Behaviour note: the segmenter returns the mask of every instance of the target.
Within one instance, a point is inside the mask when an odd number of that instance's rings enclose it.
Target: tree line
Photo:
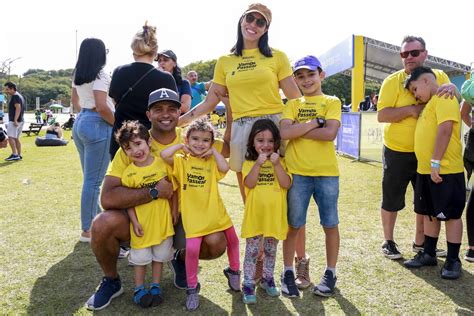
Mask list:
[[[9,79],[7,74],[0,72],[0,82],[2,86],[8,80],[17,84],[18,91],[25,97],[29,110],[35,109],[36,97],[40,97],[40,104],[43,105],[52,101],[59,102],[65,106],[70,105],[71,91],[71,85],[73,69],[48,70],[36,69],[30,69],[20,76],[16,75],[11,75]],[[330,95],[334,95],[341,99],[344,104],[351,104],[351,77],[341,73],[327,78],[323,81],[322,88],[325,94]],[[197,61],[183,67],[181,70],[184,78],[189,70],[195,70],[199,76],[199,81],[207,81],[212,80],[215,65],[217,59],[205,61]],[[380,88],[380,84],[376,82],[366,82],[366,95],[368,95],[373,91],[377,92]]]

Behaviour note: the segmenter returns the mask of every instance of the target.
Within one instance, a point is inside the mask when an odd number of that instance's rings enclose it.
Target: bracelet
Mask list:
[[[439,170],[440,166],[440,163],[438,162],[431,161],[431,168],[438,168]]]
[[[440,160],[431,159],[430,162],[440,164]]]

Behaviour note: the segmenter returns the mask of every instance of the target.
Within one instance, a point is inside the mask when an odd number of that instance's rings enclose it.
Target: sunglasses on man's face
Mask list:
[[[256,21],[256,25],[261,28],[266,26],[266,20],[263,18],[257,18],[252,14],[247,14],[245,17],[247,23],[250,24],[255,21]]]
[[[416,50],[407,51],[403,52],[400,52],[400,56],[405,59],[406,58],[410,55],[413,57],[418,57],[420,54],[421,53],[425,51],[424,49],[418,50],[418,49]]]

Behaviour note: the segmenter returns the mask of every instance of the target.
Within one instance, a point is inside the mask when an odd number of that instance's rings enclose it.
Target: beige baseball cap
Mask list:
[[[243,15],[254,12],[260,13],[265,19],[267,23],[267,25],[270,25],[272,18],[272,14],[270,9],[264,5],[260,3],[252,3],[254,4],[250,4],[248,8],[244,13]]]

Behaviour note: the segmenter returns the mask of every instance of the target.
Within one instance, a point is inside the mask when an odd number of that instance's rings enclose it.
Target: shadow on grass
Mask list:
[[[233,295],[232,305],[232,309],[230,314],[235,315],[245,315],[249,314],[258,315],[288,315],[292,313],[290,312],[282,301],[281,296],[277,297],[271,297],[267,295],[263,289],[257,287],[256,293],[257,299],[257,303],[249,305],[244,304],[242,298],[242,292]]]
[[[462,268],[462,276],[457,280],[446,280],[441,278],[440,271],[445,261],[438,260],[438,267],[424,267],[417,269],[411,269],[405,268],[402,261],[397,261],[404,269],[412,273],[417,277],[422,279],[435,288],[443,293],[450,298],[452,302],[460,307],[456,309],[456,313],[461,314],[472,315],[474,312],[474,276],[466,270]],[[467,263],[463,262],[463,266]]]
[[[304,315],[315,314],[325,314],[324,304],[323,306],[322,301],[331,299],[336,300],[339,305],[342,312],[347,315],[361,315],[361,312],[349,301],[345,298],[337,288],[335,289],[335,293],[332,297],[328,298],[317,296],[312,293],[312,287],[309,288],[300,292],[300,298],[291,299],[291,302],[298,314]]]
[[[29,304],[27,313],[30,315],[45,314],[73,314],[82,307],[97,285],[101,277],[101,272],[91,252],[90,245],[85,243],[78,243],[74,247],[73,251],[65,258],[51,267],[45,275],[37,279],[31,291]]]
[[[84,304],[94,292],[99,284],[102,277],[102,273],[88,244],[78,242],[71,253],[62,260],[51,267],[45,275],[37,279],[31,291],[30,300],[27,311],[27,315],[59,315],[70,315],[85,311]],[[172,282],[172,274],[165,264],[161,285],[164,291],[164,303],[158,307],[149,309],[143,309],[132,303],[134,267],[127,266],[127,260],[118,260],[118,269],[122,280],[123,294],[113,300],[109,306],[102,311],[106,314],[139,314],[155,312],[164,312],[175,315],[186,313],[185,302],[187,292],[175,288]],[[205,297],[200,295],[200,306],[198,313],[213,315],[228,315],[227,311]],[[148,267],[147,275],[151,272]]]
[[[0,162],[0,168],[9,166],[10,165],[14,163],[18,163],[20,161],[4,161]]]

